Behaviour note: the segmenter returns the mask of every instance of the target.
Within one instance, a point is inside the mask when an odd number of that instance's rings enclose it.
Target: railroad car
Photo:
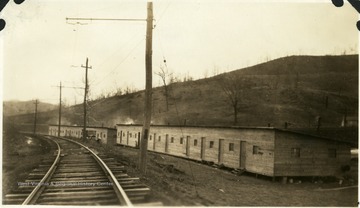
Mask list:
[[[167,154],[199,161],[204,161],[236,169],[241,169],[248,172],[272,177],[303,176],[336,176],[341,173],[342,168],[350,163],[351,156],[350,151],[352,146],[348,143],[331,139],[288,130],[269,127],[224,127],[202,126],[181,126],[159,125],[151,125],[148,141],[148,149],[155,152]],[[139,145],[141,135],[142,125],[137,125],[117,124],[117,133],[116,144],[135,147]]]

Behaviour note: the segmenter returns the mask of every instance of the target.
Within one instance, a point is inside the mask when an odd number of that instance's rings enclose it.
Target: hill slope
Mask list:
[[[3,104],[3,108],[4,116],[11,116],[23,114],[34,113],[35,111],[35,101],[4,101]],[[57,108],[57,106],[52,104],[40,102],[38,104],[38,112],[43,112],[52,110],[56,108]]]
[[[346,56],[294,56],[282,58],[250,67],[229,72],[227,75],[238,77],[246,88],[242,89],[241,96],[239,100],[238,123],[235,125],[244,126],[268,126],[283,127],[286,121],[290,127],[315,127],[318,117],[321,117],[322,127],[339,127],[344,115],[357,115],[358,103],[358,55],[348,55]],[[153,97],[152,120],[153,124],[175,124],[200,125],[234,125],[233,110],[218,82],[226,75],[222,74],[217,76],[194,81],[176,83],[170,84],[169,110],[166,110],[166,105],[163,87],[153,88]],[[144,91],[90,102],[89,121],[90,125],[98,125],[113,126],[118,123],[141,123],[143,118]],[[62,124],[75,124],[82,125],[82,105],[77,105],[63,110]],[[51,111],[38,115],[42,123],[57,123],[57,111]],[[12,119],[16,120],[21,118],[23,122],[32,122],[31,118],[27,119],[26,114]]]

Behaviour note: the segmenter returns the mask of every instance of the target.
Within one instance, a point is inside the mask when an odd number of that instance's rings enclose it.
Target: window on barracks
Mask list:
[[[197,139],[195,139],[194,142],[194,146],[197,146]]]
[[[152,136],[150,134],[149,138],[150,142],[152,140]]]
[[[336,158],[337,157],[337,153],[336,149],[332,148],[331,148],[329,149],[328,150],[328,157],[331,158]]]
[[[125,133],[123,133],[123,137],[125,137]]]
[[[299,158],[300,156],[300,148],[291,148],[291,157],[294,157]]]
[[[210,146],[208,147],[213,148],[214,146],[214,141],[210,141]]]
[[[180,144],[183,144],[183,138],[181,136],[180,140]]]
[[[229,143],[229,151],[234,151],[234,143]]]
[[[253,154],[259,154],[259,146],[255,146],[254,144],[253,149]]]
[[[159,136],[158,139],[158,141],[161,141],[161,136]]]
[[[174,143],[174,137],[171,137],[171,143]]]

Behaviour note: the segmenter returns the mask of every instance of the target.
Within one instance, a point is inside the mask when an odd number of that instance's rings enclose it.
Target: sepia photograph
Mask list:
[[[356,1],[328,0],[147,0],[7,0],[0,3],[0,65],[2,132],[1,146],[2,150],[2,205],[91,206],[186,207],[358,207],[358,141],[359,53],[360,7]]]

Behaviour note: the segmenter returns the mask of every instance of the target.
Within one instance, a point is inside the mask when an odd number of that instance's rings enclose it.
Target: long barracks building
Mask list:
[[[278,129],[270,127],[221,127],[199,126],[177,126],[151,125],[148,143],[148,150],[191,159],[201,161],[206,161],[232,168],[241,169],[254,173],[273,177],[280,176],[334,176],[341,172],[341,168],[350,163],[351,155],[351,146],[349,143],[303,133],[296,132],[284,129]],[[141,136],[142,125],[132,125],[118,124],[116,143],[123,145],[136,147],[139,143]]]

